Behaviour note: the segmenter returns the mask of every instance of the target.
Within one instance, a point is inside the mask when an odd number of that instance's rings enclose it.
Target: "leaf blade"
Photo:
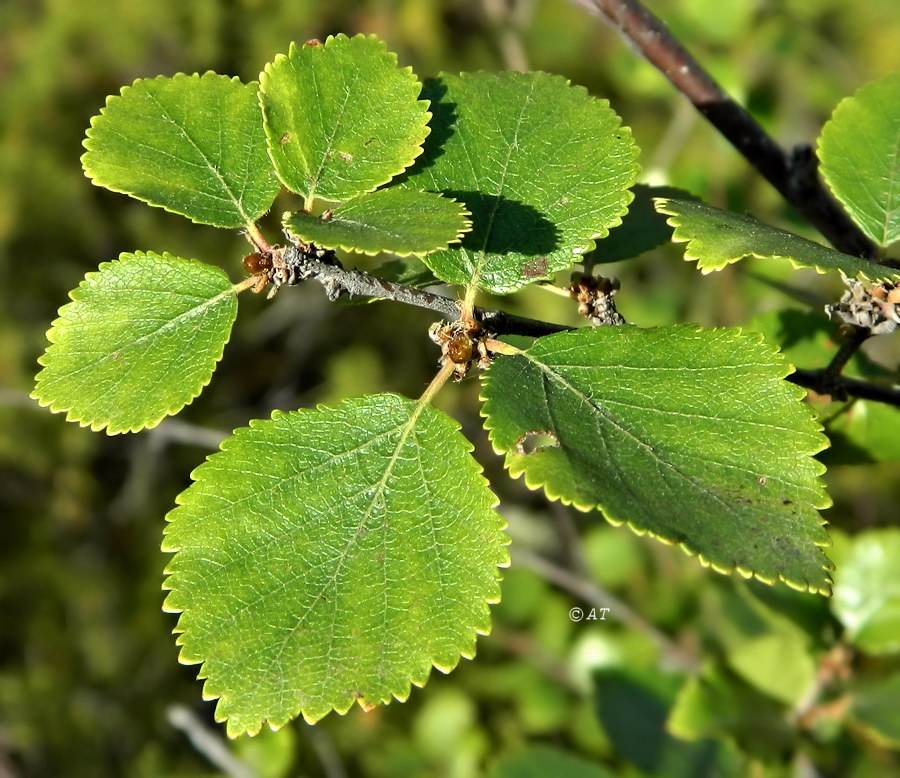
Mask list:
[[[39,361],[42,366],[32,396],[53,412],[67,412],[67,420],[114,434],[152,427],[193,400],[209,382],[229,336],[238,309],[234,290],[223,270],[166,254],[135,252],[101,265],[98,273],[90,273],[71,294],[72,301],[61,308],[48,334],[50,345]]]
[[[658,197],[655,201],[657,210],[670,216],[668,223],[675,228],[672,241],[686,243],[684,259],[698,261],[698,268],[705,275],[747,257],[788,259],[795,267],[815,269],[818,273],[840,272],[847,276],[881,281],[900,277],[897,270],[847,255],[796,235],[764,224],[751,217],[712,207],[702,202]]]
[[[410,68],[398,68],[397,59],[376,36],[353,36],[329,36],[324,45],[291,45],[287,55],[280,55],[267,65],[260,78],[260,98],[269,153],[281,180],[289,189],[304,196],[308,208],[316,197],[331,201],[341,201],[377,188],[411,165],[422,150],[422,143],[428,133],[428,101],[417,100],[422,87]]]
[[[632,196],[628,190],[637,175],[637,149],[629,133],[605,100],[595,99],[563,78],[542,73],[469,73],[458,76],[446,74],[426,84],[424,93],[432,102],[432,134],[426,142],[424,155],[408,173],[402,185],[446,194],[464,203],[472,215],[473,229],[458,246],[429,255],[426,263],[444,282],[473,285],[503,295],[569,266],[620,221]]]
[[[302,212],[286,214],[283,221],[285,228],[295,237],[324,248],[359,252],[367,254],[391,253],[399,256],[420,255],[442,249],[459,240],[470,227],[464,207],[451,199],[432,193],[406,189],[388,188],[358,196],[334,208],[327,220]]]
[[[900,72],[894,72],[859,89],[855,95],[842,101],[823,128],[818,144],[821,173],[831,189],[863,231],[880,247],[885,248],[900,239]]]
[[[81,160],[86,175],[98,186],[129,195],[147,203],[184,216],[198,223],[233,229],[255,221],[269,209],[280,187],[269,162],[256,95],[256,84],[242,84],[238,79],[207,72],[203,75],[160,77],[151,80],[139,79],[108,99],[100,114],[92,118],[84,143],[86,151]]]
[[[168,567],[166,610],[182,611],[178,626],[183,663],[202,662],[206,696],[220,698],[216,717],[228,720],[229,733],[257,732],[265,719],[276,728],[300,713],[313,722],[333,709],[344,713],[356,700],[366,707],[409,695],[410,684],[424,685],[432,665],[448,672],[462,656],[473,656],[476,634],[489,631],[488,603],[499,599],[497,567],[508,563],[502,519],[493,511],[495,500],[455,423],[444,414],[395,395],[374,395],[311,411],[280,413],[240,430],[194,473],[195,480],[170,516],[163,550],[176,552]]]
[[[803,390],[781,381],[790,369],[760,338],[735,331],[708,331],[687,325],[652,330],[623,327],[597,328],[539,338],[527,352],[497,359],[485,375],[483,416],[494,448],[505,456],[511,476],[524,475],[526,484],[583,510],[599,508],[612,524],[627,522],[632,529],[680,546],[720,572],[738,571],[770,583],[777,580],[812,591],[826,591],[829,583],[821,547],[829,543],[815,508],[830,504],[818,480],[823,468],[810,457],[828,442],[799,400]]]

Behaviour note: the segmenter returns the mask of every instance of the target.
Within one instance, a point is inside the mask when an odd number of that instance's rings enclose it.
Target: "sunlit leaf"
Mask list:
[[[670,216],[669,222],[675,229],[673,237],[674,242],[685,242],[685,260],[697,260],[699,269],[704,273],[715,271],[747,257],[788,259],[797,268],[812,268],[819,272],[839,271],[850,277],[863,277],[873,280],[900,279],[900,271],[850,256],[782,230],[764,224],[751,217],[715,208],[700,202],[659,197],[656,201],[657,210]]]
[[[563,78],[542,73],[477,73],[446,75],[427,83],[423,94],[432,101],[432,133],[425,145],[425,154],[407,174],[405,186],[443,193],[464,203],[471,213],[473,228],[458,246],[429,255],[425,260],[438,277],[450,283],[474,285],[496,293],[508,293],[569,266],[619,223],[633,195],[628,191],[638,173],[637,150],[630,133],[606,101],[592,98],[583,88],[574,86]]]
[[[72,302],[62,307],[47,336],[51,344],[39,361],[44,366],[37,377],[33,397],[56,412],[67,411],[67,419],[113,434],[151,427],[191,402],[209,381],[229,337],[238,307],[234,289],[223,270],[166,254],[138,253],[121,255],[118,260],[102,264],[71,293]]]
[[[279,176],[288,188],[306,197],[308,208],[316,197],[337,202],[377,188],[411,165],[422,150],[422,144],[428,132],[428,103],[417,99],[422,87],[410,68],[398,68],[397,59],[377,37],[359,35],[352,38],[342,35],[330,36],[323,45],[291,45],[287,55],[279,55],[262,72],[260,96],[270,154]]]
[[[485,423],[496,451],[506,455],[506,465],[514,477],[524,473],[526,484],[583,510],[599,508],[612,523],[627,522],[633,529],[679,545],[719,571],[749,574],[768,582],[780,580],[807,591],[829,591],[828,564],[821,548],[829,542],[816,509],[830,504],[818,478],[823,468],[812,456],[827,444],[808,408],[799,402],[804,390],[782,380],[790,368],[771,346],[738,330],[710,330],[684,325],[646,330],[629,327],[593,328],[539,338],[527,352],[497,358],[485,375]]]
[[[446,247],[451,243],[458,241],[469,227],[465,209],[459,203],[433,193],[396,188],[389,188],[361,195],[334,208],[326,219],[303,212],[285,214],[284,225],[293,236],[325,248],[346,250],[369,254],[390,253],[399,255],[424,254]]]
[[[211,73],[138,80],[107,100],[106,107],[92,119],[84,145],[87,150],[82,159],[85,172],[96,184],[188,217],[195,222],[234,229],[257,219],[269,209],[280,187],[268,157],[257,98],[257,84],[243,84],[238,80]]]
[[[818,143],[821,173],[836,196],[867,235],[879,246],[886,247],[900,239],[900,72],[894,72],[861,88],[855,95],[842,101],[824,127]]]
[[[299,714],[314,722],[333,709],[344,713],[355,701],[366,708],[409,696],[411,685],[424,685],[433,665],[446,673],[475,651],[475,634],[490,631],[489,603],[499,600],[498,566],[507,564],[503,520],[492,510],[495,500],[456,423],[439,411],[395,395],[383,394],[345,401],[337,406],[276,414],[239,431],[193,473],[195,483],[178,498],[180,506],[170,513],[164,549],[175,553],[168,569],[166,610],[179,611],[181,662],[200,663],[206,697],[219,698],[216,714],[232,735],[257,732],[265,721],[277,728]]]

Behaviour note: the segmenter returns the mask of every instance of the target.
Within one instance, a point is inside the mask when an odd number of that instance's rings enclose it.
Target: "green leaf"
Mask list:
[[[835,575],[834,595],[831,601],[833,612],[843,624],[854,643],[860,650],[870,654],[895,654],[900,652],[900,530],[891,528],[866,532],[853,539],[849,553],[842,559]]]
[[[368,254],[391,253],[399,255],[424,254],[447,247],[451,243],[459,241],[463,233],[471,227],[464,207],[452,200],[433,193],[394,188],[389,188],[358,196],[333,209],[326,220],[304,212],[284,214],[284,226],[293,236],[325,248],[359,252]]]
[[[861,728],[882,747],[896,749],[900,748],[900,706],[896,703],[900,696],[900,674],[896,673],[885,678],[862,684],[854,690],[849,716],[854,725]]]
[[[182,663],[203,663],[204,695],[219,699],[216,718],[228,721],[228,733],[257,732],[265,720],[276,729],[300,713],[312,723],[333,709],[345,713],[356,700],[365,708],[409,696],[411,684],[424,685],[432,665],[445,672],[475,652],[475,636],[490,631],[488,604],[499,600],[498,567],[508,563],[502,519],[493,511],[494,499],[455,422],[437,410],[389,393],[344,401],[337,406],[283,413],[240,430],[192,474],[196,482],[178,498],[180,506],[170,513],[164,550],[176,553],[168,568],[166,611],[181,611],[178,627]]]
[[[818,142],[821,173],[835,195],[866,234],[881,247],[887,247],[900,238],[900,72],[894,72],[861,88],[855,95],[842,101],[824,127]]]
[[[668,724],[669,731],[677,737],[687,740],[728,737],[749,753],[767,760],[779,760],[792,749],[794,736],[785,707],[747,685],[723,668],[713,664],[707,664],[699,676],[689,680],[679,695]]]
[[[427,83],[424,93],[432,102],[432,133],[425,145],[425,153],[409,173],[404,185],[439,192],[463,201],[472,215],[473,229],[459,245],[430,255],[424,260],[440,279],[457,284],[471,284],[496,293],[508,293],[570,266],[621,220],[633,195],[628,191],[638,173],[637,150],[630,133],[604,99],[599,101],[563,78],[542,73],[477,73],[446,75]]]
[[[817,477],[824,468],[811,456],[827,444],[808,408],[799,402],[804,390],[781,380],[791,368],[757,335],[683,325],[645,330],[629,327],[593,328],[539,338],[527,352],[497,358],[485,374],[484,413],[494,448],[504,455],[512,476],[525,475],[525,483],[582,510],[600,508],[612,524],[627,522],[632,529],[681,546],[721,572],[737,571],[770,583],[779,579],[799,589],[828,592],[827,561],[820,548],[829,542],[816,509],[830,504]]]
[[[278,55],[261,74],[260,98],[270,156],[284,185],[305,197],[308,209],[316,197],[332,201],[340,201],[377,188],[411,165],[422,152],[422,144],[428,133],[428,102],[417,99],[422,87],[410,68],[398,68],[397,59],[377,37],[359,35],[352,38],[342,35],[329,36],[324,45],[291,45],[287,55]]]
[[[67,419],[113,434],[153,427],[167,415],[174,414],[197,397],[209,380],[228,340],[237,310],[235,291],[223,270],[163,253],[121,254],[118,260],[101,264],[98,272],[90,273],[70,295],[73,301],[62,307],[47,336],[51,344],[39,361],[42,366],[32,397],[55,412],[67,411]]]
[[[628,668],[608,667],[596,670],[593,674],[595,703],[598,717],[618,756],[633,764],[646,775],[666,776],[666,778],[689,778],[706,773],[711,763],[717,760],[718,745],[710,741],[687,743],[672,737],[666,729],[666,724],[672,704],[683,679],[669,672],[637,667],[632,664]]]
[[[179,74],[171,78],[139,79],[107,100],[106,107],[92,119],[84,144],[87,151],[82,157],[83,170],[95,184],[185,216],[194,222],[232,229],[253,222],[269,209],[280,187],[267,155],[255,84],[242,84],[239,80],[209,72],[201,76]]]
[[[900,271],[885,267],[850,256],[779,229],[761,223],[751,217],[715,208],[704,203],[660,197],[656,202],[657,209],[671,217],[668,221],[675,229],[673,237],[674,242],[686,242],[685,259],[698,261],[698,267],[704,274],[721,269],[746,257],[788,259],[794,267],[815,269],[819,273],[839,271],[850,277],[863,277],[872,280],[900,279]]]

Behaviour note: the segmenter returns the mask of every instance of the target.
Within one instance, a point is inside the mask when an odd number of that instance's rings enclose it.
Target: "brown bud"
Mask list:
[[[271,261],[269,257],[256,252],[244,256],[242,263],[245,269],[249,274],[257,274],[262,273],[268,270],[272,267]]]
[[[462,333],[457,333],[452,336],[447,344],[446,351],[447,355],[452,362],[456,364],[466,364],[471,361],[473,352],[473,346],[471,338],[467,335]]]

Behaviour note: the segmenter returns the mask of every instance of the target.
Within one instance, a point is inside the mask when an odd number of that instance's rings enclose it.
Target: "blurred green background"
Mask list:
[[[551,584],[530,557],[507,573],[493,635],[479,640],[479,656],[400,703],[365,715],[359,711],[234,744],[223,743],[192,667],[179,666],[173,638],[174,617],[160,612],[163,557],[159,549],[164,516],[196,467],[230,429],[271,412],[384,389],[417,397],[435,369],[437,352],[426,336],[430,314],[391,306],[330,306],[318,287],[284,291],[272,302],[242,298],[235,333],[209,389],[179,416],[144,434],[110,438],[67,423],[28,399],[48,326],[83,275],[125,250],[160,250],[219,264],[237,280],[246,244],[237,234],[205,227],[90,185],[79,166],[83,133],[108,96],[138,77],[211,70],[254,81],[264,64],[291,42],[337,33],[377,33],[421,78],[446,70],[540,69],[561,74],[611,102],[642,147],[643,181],[681,186],[713,202],[816,237],[649,66],[634,56],[613,33],[568,0],[190,0],[78,0],[3,0],[0,14],[0,528],[0,776],[313,775],[480,776],[493,759],[537,740],[632,770],[614,750],[594,704],[591,670],[614,661],[653,664],[667,651],[619,619],[573,625],[566,614],[579,600]],[[836,103],[867,81],[900,67],[900,13],[895,0],[850,4],[837,0],[659,0],[651,5],[681,39],[784,145],[813,141]],[[603,585],[687,651],[696,651],[721,626],[708,601],[732,596],[738,584],[709,572],[679,552],[554,505],[505,478],[478,425],[476,379],[445,390],[438,401],[461,421],[503,502],[515,548],[532,549]],[[623,280],[619,307],[628,319],[645,326],[688,320],[709,324],[747,324],[754,316],[798,302],[776,286],[786,283],[825,303],[840,291],[831,279],[794,275],[781,266],[737,267],[703,278],[668,247],[610,269]],[[866,467],[834,467],[827,477],[837,504],[826,518],[849,531],[896,522],[900,487],[896,462]],[[563,300],[536,290],[497,304],[528,315],[574,324],[574,311]]]

